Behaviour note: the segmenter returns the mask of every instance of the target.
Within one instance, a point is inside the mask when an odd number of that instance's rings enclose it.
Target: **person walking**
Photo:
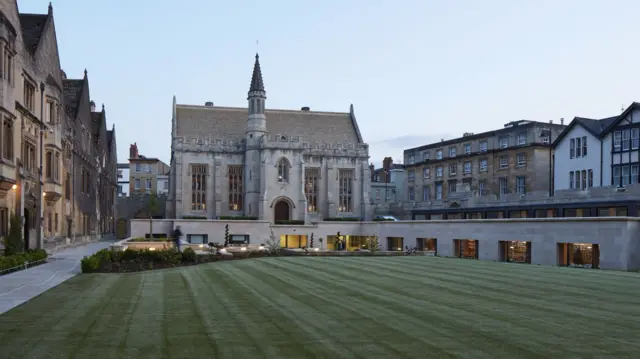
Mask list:
[[[175,243],[175,247],[178,252],[180,252],[180,238],[182,235],[182,233],[180,229],[180,226],[177,226],[174,231],[173,234],[174,239]]]

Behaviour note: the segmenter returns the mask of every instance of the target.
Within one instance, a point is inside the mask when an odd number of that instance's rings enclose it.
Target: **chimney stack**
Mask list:
[[[308,112],[310,111],[310,107],[306,106],[302,107],[301,106],[301,111]]]
[[[564,118],[560,118],[560,124],[563,125],[564,123]]]
[[[383,177],[382,178],[383,182],[387,183],[390,182],[390,172],[388,172],[392,169],[393,163],[393,161],[391,157],[385,157],[383,160],[383,169],[384,171],[382,173]]]
[[[94,101],[90,101],[90,110],[91,112],[95,112],[95,109],[96,105]]]
[[[370,171],[371,182],[375,181],[374,180],[375,174],[375,167],[373,163],[370,163],[369,167]]]
[[[549,120],[549,124],[553,124],[553,120]]]
[[[135,144],[130,145],[130,154],[129,158],[132,159],[136,159],[139,157],[138,152],[137,143],[133,143]]]

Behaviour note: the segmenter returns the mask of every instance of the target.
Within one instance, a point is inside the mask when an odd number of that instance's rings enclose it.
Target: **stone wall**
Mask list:
[[[499,241],[528,241],[532,243],[532,264],[554,265],[558,263],[558,243],[591,243],[600,245],[600,265],[602,269],[640,270],[640,219],[629,217],[597,217],[595,218],[548,218],[420,221],[378,222],[322,222],[312,225],[299,226],[271,225],[266,221],[171,220],[153,220],[154,233],[170,233],[174,227],[179,225],[185,237],[189,234],[207,234],[209,242],[224,242],[225,225],[229,225],[229,233],[237,235],[249,235],[251,244],[265,243],[269,238],[271,230],[277,239],[282,235],[314,235],[316,247],[326,247],[326,239],[321,245],[317,239],[336,235],[338,231],[343,235],[378,236],[382,247],[386,249],[386,237],[403,237],[403,246],[415,247],[417,238],[436,238],[438,243],[438,254],[447,257],[454,256],[454,239],[470,239],[479,241],[479,259],[495,261],[499,260]],[[145,220],[131,220],[131,236],[142,237],[149,231],[149,222]]]

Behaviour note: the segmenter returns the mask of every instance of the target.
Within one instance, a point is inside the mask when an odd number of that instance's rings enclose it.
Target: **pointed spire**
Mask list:
[[[102,112],[105,112],[105,106],[103,102],[102,107]]]
[[[84,74],[84,78],[87,78],[87,70],[85,67]]]
[[[52,3],[50,1],[49,3],[48,10],[48,14],[51,15],[53,11]]]
[[[249,92],[258,91],[265,92],[263,81],[262,77],[260,64],[259,61],[259,57],[258,53],[256,53],[254,66],[250,88]]]

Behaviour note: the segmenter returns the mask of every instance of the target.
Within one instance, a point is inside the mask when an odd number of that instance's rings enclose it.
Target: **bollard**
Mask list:
[[[29,261],[25,261],[24,263],[25,269],[24,267],[25,277],[27,274],[27,272]]]

